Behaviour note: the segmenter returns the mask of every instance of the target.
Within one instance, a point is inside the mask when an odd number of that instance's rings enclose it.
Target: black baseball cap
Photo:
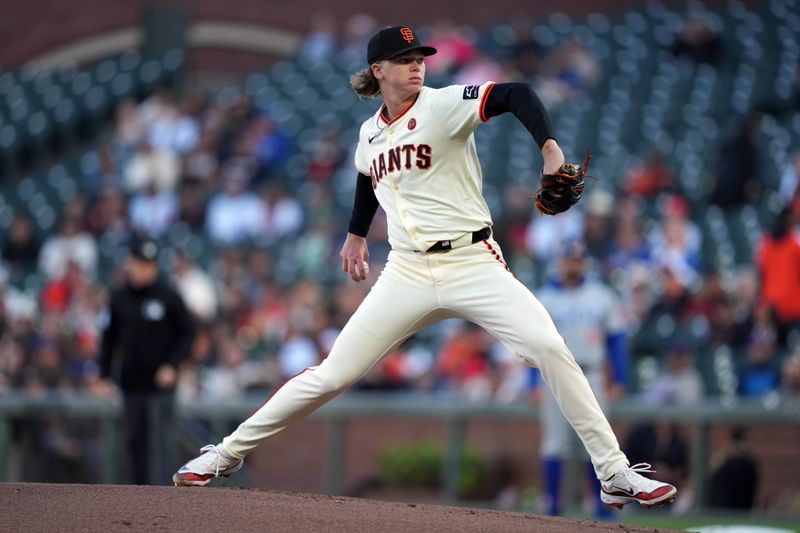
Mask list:
[[[434,54],[438,51],[432,47],[422,45],[415,33],[409,26],[394,26],[380,29],[369,41],[367,53],[367,60],[370,65],[378,61],[388,59],[407,52],[417,50],[427,57]]]
[[[147,238],[143,239],[137,239],[132,243],[130,251],[132,257],[142,261],[156,261],[159,253],[159,247],[155,240]]]

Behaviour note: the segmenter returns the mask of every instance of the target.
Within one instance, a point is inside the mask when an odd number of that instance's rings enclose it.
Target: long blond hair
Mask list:
[[[380,95],[380,88],[379,83],[372,71],[371,66],[369,66],[349,76],[351,87],[360,98],[365,97],[374,98]]]

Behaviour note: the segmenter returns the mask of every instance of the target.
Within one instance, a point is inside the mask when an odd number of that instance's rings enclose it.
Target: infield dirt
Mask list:
[[[53,532],[57,531],[108,532],[158,531],[187,532],[249,531],[307,533],[373,532],[456,533],[473,532],[500,533],[523,532],[531,533],[602,532],[655,532],[653,528],[639,528],[616,524],[537,516],[528,514],[422,504],[412,504],[320,495],[265,491],[250,489],[96,485],[0,483],[0,532]]]

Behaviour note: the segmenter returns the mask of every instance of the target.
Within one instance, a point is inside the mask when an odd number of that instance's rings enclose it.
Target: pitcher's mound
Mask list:
[[[0,484],[0,499],[3,511],[0,515],[0,532],[29,532],[80,531],[85,532],[134,531],[211,532],[229,531],[239,533],[250,531],[303,533],[374,532],[454,533],[475,532],[499,533],[622,532],[651,532],[655,530],[610,524],[487,510],[389,502],[320,495],[288,493],[247,489],[53,484]]]

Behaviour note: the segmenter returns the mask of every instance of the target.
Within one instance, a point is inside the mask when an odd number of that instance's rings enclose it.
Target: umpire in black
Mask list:
[[[179,363],[189,355],[194,336],[194,322],[179,294],[161,278],[158,264],[159,246],[155,241],[148,239],[134,241],[125,265],[126,284],[112,293],[105,326],[103,332],[99,361],[101,379],[107,383],[112,378],[121,390],[124,403],[124,420],[131,481],[136,484],[169,484],[173,465],[172,454],[175,446],[174,429],[174,395]]]

